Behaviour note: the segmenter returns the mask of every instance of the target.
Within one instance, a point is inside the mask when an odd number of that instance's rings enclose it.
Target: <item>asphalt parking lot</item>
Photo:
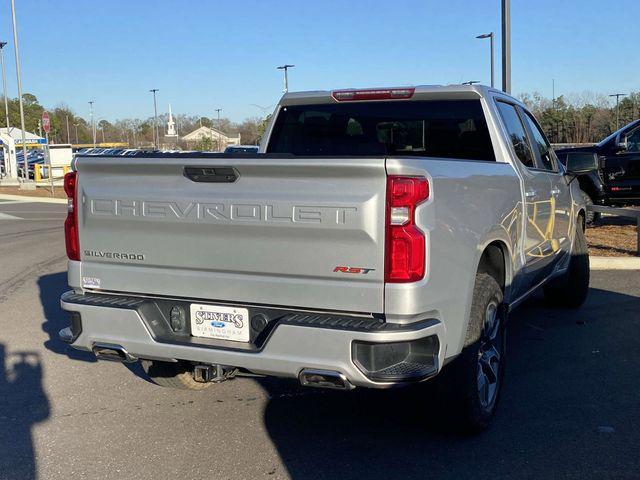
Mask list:
[[[587,305],[577,311],[547,310],[539,296],[513,314],[509,334],[509,364],[500,409],[493,428],[478,437],[465,438],[447,432],[439,422],[440,415],[425,398],[430,389],[383,392],[356,391],[348,393],[303,389],[288,381],[243,378],[216,385],[202,393],[162,389],[147,382],[136,367],[94,361],[93,356],[71,349],[57,339],[57,331],[67,324],[57,299],[66,289],[66,258],[61,227],[66,205],[0,202],[0,479],[153,478],[214,479],[293,478],[297,479],[496,478],[636,479],[640,477],[640,271],[592,271],[592,287]]]

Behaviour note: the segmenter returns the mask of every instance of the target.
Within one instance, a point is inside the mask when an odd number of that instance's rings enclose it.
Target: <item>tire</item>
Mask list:
[[[464,347],[460,355],[445,368],[443,381],[445,408],[456,428],[467,433],[478,433],[484,430],[491,424],[499,401],[501,388],[503,381],[506,356],[506,314],[503,308],[503,293],[496,280],[486,273],[480,273],[476,275],[470,318]]]
[[[580,222],[576,226],[576,231],[573,248],[569,265],[566,273],[561,277],[544,286],[544,292],[545,298],[550,305],[563,308],[578,308],[583,304],[587,297],[589,288],[590,272],[588,249],[586,238]]]
[[[151,381],[159,386],[190,390],[203,390],[211,386],[211,383],[203,383],[195,381],[193,375],[191,366],[188,362],[180,361],[175,363],[149,360],[141,360],[142,367]]]
[[[592,199],[589,194],[588,194],[582,190],[580,190],[582,197],[586,207],[586,211],[585,220],[587,225],[592,225],[596,223],[600,218],[600,213],[591,211],[588,207],[594,204]]]

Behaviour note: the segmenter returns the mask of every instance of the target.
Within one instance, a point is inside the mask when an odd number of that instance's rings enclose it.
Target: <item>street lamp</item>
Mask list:
[[[156,149],[159,149],[159,138],[157,127],[157,112],[156,93],[160,90],[158,89],[150,89],[149,92],[153,93],[154,111],[154,126],[153,130],[154,144]]]
[[[289,64],[284,64],[286,65],[278,66],[277,69],[284,70],[284,88],[283,92],[286,93],[288,92],[288,69],[291,68],[295,67],[295,65]]]
[[[105,138],[104,125],[103,121],[107,120],[104,118],[99,118],[97,122],[97,128],[100,128],[102,136],[102,143],[105,144],[106,142]]]
[[[489,33],[476,36],[476,39],[483,39],[490,38],[490,58],[491,80],[491,87],[494,88],[494,32]]]
[[[2,71],[3,90],[5,109],[6,120],[7,134],[10,126],[9,117],[8,97],[7,93],[6,72],[4,58],[4,48],[7,44],[7,42],[0,42],[0,59]]]
[[[223,110],[219,108],[213,110],[217,112],[218,136],[218,150],[221,151],[221,129],[220,112]]]
[[[6,124],[7,134],[9,134],[10,124],[9,116],[8,97],[7,93],[6,72],[4,58],[4,48],[7,44],[7,42],[0,42],[0,56],[2,72],[3,90],[5,110],[6,120]],[[10,174],[9,170],[11,163],[7,161],[5,164],[5,174]]]
[[[94,118],[93,107],[94,101],[92,100],[88,102],[90,106],[90,120],[92,133],[93,147],[94,149],[96,146],[96,132]]]
[[[511,32],[510,9],[510,0],[502,0],[502,67],[502,90],[509,95],[511,92]]]
[[[620,93],[615,93],[617,94],[612,94],[608,96],[611,97],[615,97],[616,99],[616,130],[620,129],[619,128],[619,98],[622,97],[626,96],[628,94]]]
[[[13,26],[14,48],[16,68],[16,73],[18,88],[19,107],[21,120],[22,138],[23,160],[24,162],[23,177],[25,183],[28,179],[28,163],[26,145],[24,110],[22,94],[21,75],[20,71],[19,48],[15,10],[15,1],[11,0],[12,22]]]

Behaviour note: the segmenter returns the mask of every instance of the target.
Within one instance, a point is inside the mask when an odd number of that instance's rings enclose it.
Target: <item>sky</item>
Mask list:
[[[418,84],[447,84],[475,80],[489,84],[489,41],[474,39],[477,34],[496,32],[496,84],[500,86],[500,0],[262,0],[182,0],[74,0],[15,0],[20,48],[23,92],[33,93],[46,108],[65,104],[87,119],[90,99],[94,101],[96,119],[146,118],[154,114],[150,88],[158,88],[158,111],[163,114],[171,103],[173,112],[213,117],[215,108],[222,108],[222,115],[236,121],[263,114],[253,103],[266,107],[277,103],[283,88],[282,73],[274,67],[286,63],[297,65],[290,72],[290,91]],[[514,94],[536,91],[551,98],[553,78],[557,95],[587,91],[607,94],[640,90],[640,35],[637,0],[512,0],[512,85]],[[9,41],[5,51],[9,97],[18,96],[9,0],[0,0],[0,40]]]

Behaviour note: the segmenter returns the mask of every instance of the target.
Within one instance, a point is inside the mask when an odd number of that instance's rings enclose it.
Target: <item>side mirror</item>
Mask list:
[[[627,137],[621,135],[615,145],[615,148],[617,152],[623,152],[627,151],[629,146]]]
[[[571,153],[567,154],[566,167],[567,172],[571,174],[581,174],[590,172],[598,169],[598,159],[596,154],[590,153]]]

